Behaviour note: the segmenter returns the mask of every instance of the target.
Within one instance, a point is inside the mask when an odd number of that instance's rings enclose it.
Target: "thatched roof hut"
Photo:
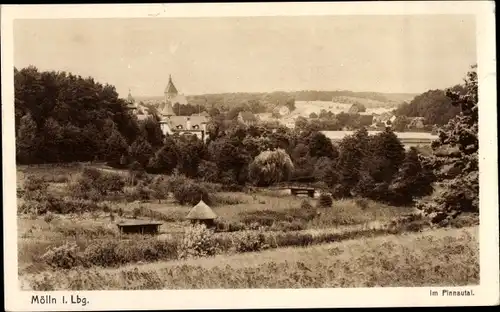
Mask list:
[[[213,225],[214,221],[217,217],[217,216],[209,206],[202,200],[200,200],[200,202],[191,209],[186,218],[192,222],[195,223],[202,223],[206,225],[208,227]]]

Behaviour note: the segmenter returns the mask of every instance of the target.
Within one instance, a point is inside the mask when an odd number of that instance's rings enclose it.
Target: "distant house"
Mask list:
[[[409,123],[408,126],[409,129],[423,129],[425,126],[425,118],[423,117],[414,117],[413,119],[412,117]]]
[[[256,118],[260,121],[263,121],[264,122],[272,119],[272,113],[259,113],[261,114],[256,114]]]
[[[285,116],[289,114],[290,113],[290,109],[286,106],[281,106],[278,111],[281,116]]]
[[[382,123],[386,124],[395,120],[395,116],[391,113],[393,112],[385,112],[383,113],[374,115],[374,123]]]
[[[248,126],[253,125],[255,125],[257,122],[258,121],[254,114],[249,111],[243,111],[238,114],[238,121]]]

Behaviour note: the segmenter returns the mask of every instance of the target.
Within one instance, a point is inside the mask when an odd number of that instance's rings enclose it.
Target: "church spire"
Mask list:
[[[170,95],[170,96],[174,96],[178,94],[178,92],[174,84],[173,83],[171,75],[169,75],[169,80],[164,93]]]
[[[135,100],[131,94],[131,89],[129,88],[128,96],[127,99],[129,103],[134,103],[135,101]]]

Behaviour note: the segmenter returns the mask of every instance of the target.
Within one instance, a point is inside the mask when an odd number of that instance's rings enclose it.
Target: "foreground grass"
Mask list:
[[[312,246],[305,248],[284,248],[259,252],[233,255],[220,255],[215,257],[127,266],[115,269],[82,269],[62,270],[21,276],[21,285],[22,289],[45,290],[101,290],[146,289],[253,288],[363,287],[374,287],[379,286],[402,287],[450,285],[457,286],[479,284],[479,265],[478,226],[460,229],[442,229],[415,234],[391,235],[374,238],[364,238],[336,243]]]

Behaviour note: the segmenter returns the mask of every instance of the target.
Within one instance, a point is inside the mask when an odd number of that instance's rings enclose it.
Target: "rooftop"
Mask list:
[[[217,217],[216,215],[208,205],[202,200],[200,200],[200,202],[195,206],[191,209],[186,218],[192,220],[207,220],[214,219]]]
[[[165,89],[165,93],[176,94],[178,94],[178,92],[172,80],[171,75],[169,75],[169,80],[167,85]]]
[[[121,227],[128,226],[135,226],[154,225],[162,225],[163,223],[163,222],[144,220],[128,220],[118,223],[117,225]]]

